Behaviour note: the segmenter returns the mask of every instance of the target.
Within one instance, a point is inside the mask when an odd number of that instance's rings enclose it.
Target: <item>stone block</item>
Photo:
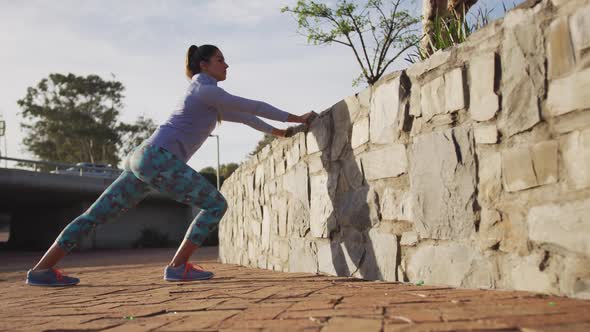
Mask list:
[[[383,193],[380,197],[380,201],[381,215],[383,220],[396,220],[398,216],[399,206],[398,202],[399,202],[402,195],[403,195],[403,191],[395,189],[391,187],[386,187]]]
[[[563,160],[569,185],[575,189],[581,189],[590,187],[590,129],[584,129],[586,130],[572,132],[563,138],[563,144],[560,144],[562,151]]]
[[[474,132],[475,142],[479,144],[496,144],[498,141],[498,131],[496,125],[492,124],[493,125],[484,125],[478,126],[474,128]]]
[[[249,221],[250,227],[250,233],[249,235],[253,238],[259,239],[261,235],[261,222],[253,220],[251,220]]]
[[[378,144],[384,144],[393,143],[397,134],[395,131],[395,124],[399,115],[400,107],[400,76],[390,81],[376,87],[371,102],[371,107],[369,112],[370,124],[370,142]]]
[[[324,162],[321,155],[316,154],[308,158],[308,169],[310,174],[312,174],[325,170]]]
[[[274,161],[275,172],[275,176],[280,176],[284,174],[285,174],[286,168],[286,161],[281,153],[279,156],[275,156],[273,157]]]
[[[351,148],[354,149],[368,142],[369,142],[369,117],[364,117],[359,119],[353,124],[351,138]]]
[[[571,1],[572,0],[551,0],[552,4],[555,6],[560,6]]]
[[[554,80],[549,83],[547,99],[547,106],[549,114],[553,116],[556,116],[577,110],[581,110],[590,108],[590,99],[588,96],[588,91],[590,91],[590,68],[588,68],[574,73],[566,77]]]
[[[289,257],[296,257],[296,259],[289,259],[289,272],[295,272],[318,273],[317,249],[314,242],[303,239],[295,238],[289,238],[289,244],[290,248]]]
[[[256,188],[260,188],[264,180],[265,169],[263,164],[260,164],[256,167],[254,180],[255,186]]]
[[[410,148],[410,186],[413,211],[412,215],[415,226],[420,238],[446,239],[466,238],[475,231],[475,213],[473,209],[476,189],[476,168],[473,135],[469,127],[458,127],[456,128],[417,136]]]
[[[278,256],[283,262],[287,262],[289,258],[290,247],[289,244],[289,240],[282,240],[277,242],[279,247],[278,250]]]
[[[571,132],[577,130],[582,130],[586,128],[590,127],[590,112],[586,111],[579,111],[575,112],[572,112],[558,117],[554,119],[553,127],[557,133],[562,134]]]
[[[359,111],[360,109],[359,115],[361,113],[364,108],[366,110],[370,108],[372,95],[373,95],[373,87],[371,86],[362,90],[356,95],[359,105]]]
[[[346,147],[350,145],[350,135],[353,122],[359,107],[357,98],[353,96],[352,97],[348,97],[334,105],[331,110],[333,120],[334,128],[330,155],[333,160],[337,160],[343,152]]]
[[[545,95],[545,81],[546,77],[545,68],[545,50],[542,33],[538,27],[539,23],[531,16],[526,15],[515,21],[514,26],[505,29],[505,37],[503,42],[501,55],[502,79],[501,91],[502,97],[502,111],[500,126],[506,134],[506,138],[522,132],[528,130],[541,121],[540,114],[540,98]]]
[[[283,176],[283,187],[282,189],[291,194],[294,198],[298,200],[305,206],[309,206],[308,189],[308,173],[307,166],[303,163],[299,163]]]
[[[260,269],[267,269],[268,267],[268,257],[265,255],[259,255],[256,262],[257,262],[256,267]]]
[[[571,41],[567,17],[560,17],[551,23],[547,40],[548,75],[550,79],[558,78],[569,72],[574,67],[574,54]]]
[[[410,134],[411,137],[414,137],[419,135],[422,134],[423,129],[425,126],[422,116],[414,119],[412,127]]]
[[[258,155],[259,159],[260,160],[264,160],[267,158],[271,151],[271,146],[272,145],[268,144],[267,145],[263,147],[261,151],[260,151]]]
[[[590,265],[588,262],[588,258],[575,255],[570,255],[560,259],[560,263],[557,267],[559,272],[559,286],[561,293],[569,297],[573,297],[587,300],[590,299]]]
[[[385,144],[392,143],[399,135],[400,131],[410,131],[411,119],[409,114],[410,92],[410,82],[404,71],[394,73],[374,88],[374,94],[371,100],[371,107],[369,111],[370,123],[370,139],[373,143],[380,144]]]
[[[526,189],[541,185],[556,183],[558,178],[558,143],[555,141],[544,141],[529,147],[526,146],[513,148],[502,153],[502,170],[504,185],[507,191],[512,192]]]
[[[576,57],[578,61],[581,59],[581,55],[584,50],[590,48],[590,6],[586,6],[576,11],[576,13],[572,15],[569,22],[570,26],[571,36],[574,49],[576,53]]]
[[[490,229],[495,226],[495,225],[501,221],[501,217],[500,213],[496,210],[492,209],[484,208],[481,211],[480,231],[485,231]]]
[[[421,98],[421,112],[424,119],[426,121],[430,120],[434,115],[446,113],[445,100],[445,84],[443,76],[440,76],[427,83],[422,86],[420,94]]]
[[[285,151],[286,162],[285,169],[289,169],[295,165],[300,161],[300,146],[297,141],[296,139],[292,139],[293,144],[290,148]]]
[[[366,180],[374,180],[392,177],[396,177],[407,172],[407,168],[408,164],[405,145],[403,144],[390,144],[388,147],[367,152],[360,155],[361,160]]]
[[[411,200],[409,191],[395,189],[390,187],[386,187],[383,193],[380,197],[380,208],[382,220],[412,221],[411,210]]]
[[[279,236],[287,236],[287,200],[283,197],[273,197],[275,200],[272,206],[277,211],[278,231]]]
[[[491,288],[495,285],[494,272],[494,267],[491,262],[483,257],[472,248],[459,244],[444,244],[438,245],[426,244],[419,247],[414,254],[407,258],[406,274],[411,282],[422,280],[426,284],[442,284],[461,287],[476,287]]]
[[[317,152],[322,151],[326,148],[330,140],[330,126],[331,116],[321,115],[318,119],[314,120],[308,131],[306,139],[307,145],[307,154],[312,154]]]
[[[271,155],[269,159],[268,160],[268,166],[269,178],[271,179],[275,179],[276,175],[277,177],[275,164],[276,162],[274,156]],[[225,181],[224,182],[225,184]]]
[[[421,96],[420,92],[422,88],[416,81],[412,81],[410,93],[410,105],[409,114],[414,117],[417,118],[417,117],[421,117]]]
[[[476,121],[486,121],[492,119],[499,110],[499,99],[494,90],[495,82],[496,78],[495,53],[488,53],[475,58],[470,63],[469,69],[471,80],[469,94],[470,92],[470,102],[469,109],[472,119]]]
[[[547,272],[540,271],[539,266],[543,259],[543,254],[539,252],[524,257],[516,256],[508,258],[508,265],[505,269],[507,276],[511,279],[510,287],[519,290],[530,291],[555,294],[557,289],[557,284],[554,276],[550,276]]]
[[[528,233],[531,241],[539,243],[548,243],[557,245],[570,251],[588,257],[590,256],[590,223],[588,223],[588,216],[590,216],[590,199],[574,201],[558,204],[550,204],[532,207],[527,215]]]
[[[449,61],[452,54],[450,50],[438,50],[428,58],[418,63],[412,64],[407,70],[409,76],[418,77],[431,70],[441,66]]]
[[[318,272],[324,274],[335,276],[337,275],[336,267],[335,266],[336,262],[333,259],[333,252],[332,248],[336,249],[337,243],[333,244],[328,240],[324,241],[326,242],[321,242],[317,243]]]
[[[522,190],[537,186],[538,184],[533,166],[532,154],[528,146],[518,147],[502,152],[502,176],[506,190],[510,192],[513,192]]]
[[[288,201],[287,212],[287,237],[294,238],[304,237],[310,230],[310,218],[309,207],[304,205],[301,201],[293,199]]]
[[[333,172],[328,174],[324,173],[316,175],[310,177],[310,196],[311,200],[310,207],[310,232],[312,237],[323,238],[328,237],[328,223],[333,222],[334,202],[337,196],[335,195],[338,178],[338,172]]]
[[[306,135],[303,133],[298,133],[297,135],[299,142],[299,148],[300,156],[301,158],[307,155],[306,140]]]
[[[358,189],[363,185],[364,181],[364,177],[362,171],[361,160],[358,158],[350,157],[342,161],[342,170],[347,183],[350,186],[354,189]]]
[[[375,193],[374,189],[368,186],[365,186],[358,189],[345,192],[338,193],[337,201],[334,206],[336,210],[336,218],[333,222],[337,222],[339,227],[345,226],[359,230],[364,230],[373,226],[379,222],[379,208],[377,195]],[[333,229],[335,225],[328,225]]]
[[[272,218],[271,209],[266,205],[264,206],[263,207],[263,215],[261,227],[261,250],[264,251],[268,250],[270,247],[270,235]]]
[[[359,270],[362,258],[364,256],[366,248],[366,241],[362,233],[351,229],[347,229],[342,235],[342,238],[334,239],[330,242],[324,241],[317,243],[318,251],[317,250],[318,268],[319,272],[331,275],[344,276],[350,276],[361,277],[361,273]]]
[[[457,68],[453,70],[444,74],[445,96],[445,106],[446,112],[452,112],[460,110],[465,108],[465,102],[463,72],[463,68]]]
[[[258,256],[257,245],[258,244],[253,241],[249,241],[247,245],[247,254],[248,262],[251,264],[257,264]]]
[[[489,249],[491,247],[498,244],[502,240],[503,234],[503,229],[498,225],[501,221],[501,216],[499,212],[493,209],[489,209],[484,207],[481,211],[480,223],[479,227],[478,236],[478,244],[480,249],[483,250]]]
[[[538,185],[542,185],[556,183],[558,179],[558,145],[557,141],[545,141],[533,145],[532,150],[533,165]]]
[[[360,269],[361,274],[364,279],[373,280],[397,281],[396,276],[397,265],[396,261],[397,257],[397,239],[395,235],[381,232],[374,228],[371,228],[368,233],[368,240],[366,244],[364,258],[361,264]]]
[[[417,244],[419,240],[417,232],[413,231],[408,231],[410,232],[403,232],[401,236],[400,245],[405,246],[413,246]]]

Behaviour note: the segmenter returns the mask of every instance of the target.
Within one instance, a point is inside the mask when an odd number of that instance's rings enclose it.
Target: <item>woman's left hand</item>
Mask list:
[[[282,137],[286,137],[286,135],[287,131],[285,130],[275,128],[275,129],[272,130],[271,133],[273,136]]]

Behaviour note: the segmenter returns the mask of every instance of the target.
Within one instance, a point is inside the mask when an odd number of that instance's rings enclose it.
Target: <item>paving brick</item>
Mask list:
[[[354,331],[363,331],[370,332],[374,331],[377,332],[381,330],[382,320],[380,319],[353,318],[344,317],[337,317],[330,319],[326,326],[320,331],[325,332],[331,332]]]

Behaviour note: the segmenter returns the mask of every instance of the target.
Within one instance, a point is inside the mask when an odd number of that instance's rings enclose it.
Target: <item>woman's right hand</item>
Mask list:
[[[304,124],[308,125],[319,115],[313,111],[311,111],[300,116],[292,114],[290,114],[287,120],[287,122],[303,123]]]
[[[318,115],[316,112],[312,111],[308,112],[301,116],[302,122],[300,123],[305,123],[306,125],[310,125],[311,123]]]

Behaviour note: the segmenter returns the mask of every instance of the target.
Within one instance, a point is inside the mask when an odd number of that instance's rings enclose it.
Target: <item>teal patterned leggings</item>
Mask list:
[[[201,245],[209,233],[216,228],[227,208],[226,200],[206,179],[167,150],[159,147],[143,143],[131,152],[125,163],[125,170],[103,193],[88,210],[68,224],[58,237],[56,241],[61,248],[68,252],[78,245],[84,236],[88,235],[90,230],[101,224],[108,222],[138,204],[149,192],[152,188],[170,196],[176,201],[197,207],[201,210],[188,229],[185,237],[197,245]]]

